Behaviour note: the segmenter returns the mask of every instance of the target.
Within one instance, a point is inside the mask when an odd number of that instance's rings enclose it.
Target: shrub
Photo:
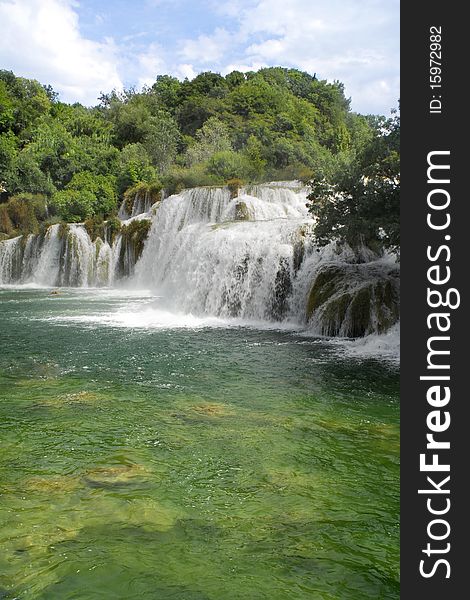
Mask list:
[[[183,189],[201,186],[215,185],[219,185],[223,183],[223,180],[207,172],[203,163],[190,168],[178,167],[175,166],[163,180],[166,189],[170,195],[175,193],[179,193]]]
[[[247,161],[244,156],[233,151],[222,151],[214,154],[208,162],[207,168],[207,172],[217,178],[226,181],[229,179],[244,177],[248,169]]]
[[[115,179],[111,176],[97,175],[88,171],[84,171],[74,175],[65,190],[60,191],[55,193],[52,198],[51,204],[56,213],[60,215],[64,220],[74,222],[83,221],[95,215],[105,216],[113,213],[116,209],[117,200],[115,190]]]
[[[11,197],[8,202],[1,205],[0,212],[0,231],[10,236],[20,234],[39,233],[39,222],[45,219],[47,215],[46,199],[42,194],[36,194],[24,193]]]
[[[93,216],[94,212],[94,206],[96,199],[93,193],[87,190],[81,191],[71,189],[67,189],[55,193],[52,198],[51,202],[51,206],[55,212],[67,222],[78,222],[86,220]]]

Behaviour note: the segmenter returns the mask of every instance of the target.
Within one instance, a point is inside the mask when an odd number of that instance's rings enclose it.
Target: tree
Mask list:
[[[13,126],[14,122],[14,104],[13,99],[10,94],[7,86],[5,82],[0,79],[0,132],[6,132]]]
[[[96,175],[88,171],[84,171],[74,175],[64,190],[55,193],[52,198],[51,205],[62,218],[67,221],[82,221],[95,215],[107,216],[115,211],[117,207],[117,199],[115,189],[115,181],[113,177],[100,175]]]
[[[232,146],[228,127],[222,121],[215,117],[210,117],[196,133],[196,143],[187,150],[187,162],[189,166],[209,160],[215,153],[228,151],[232,150]]]
[[[150,117],[148,124],[148,130],[143,141],[143,145],[147,151],[152,163],[162,175],[166,173],[170,166],[175,160],[181,139],[177,124],[170,114],[160,111],[156,117]]]
[[[333,240],[344,240],[354,247],[363,244],[376,248],[397,248],[400,240],[399,215],[399,194],[400,188],[399,155],[400,119],[397,115],[388,120],[380,119],[376,120],[375,135],[347,170],[340,170],[330,181],[322,177],[311,182],[312,192],[309,196],[310,204],[309,210],[317,219],[315,234],[319,243],[325,244]]]
[[[158,75],[156,81],[151,87],[151,93],[155,94],[164,109],[171,111],[173,114],[180,101],[181,82],[176,78],[169,75]]]
[[[230,179],[239,178],[245,178],[246,174],[249,169],[247,162],[244,156],[231,150],[227,150],[214,153],[209,160],[207,168],[208,173],[212,174],[224,182]]]
[[[0,70],[0,80],[5,85],[13,105],[14,124],[12,126],[15,133],[25,139],[29,138],[31,131],[31,127],[43,116],[49,113],[51,106],[51,102],[46,91],[40,83],[34,80],[19,77],[15,77],[13,73],[9,71]]]
[[[119,159],[119,164],[117,178],[117,185],[118,193],[121,194],[127,189],[134,186],[141,181],[146,182],[150,182],[158,178],[155,168],[150,164],[150,158],[146,149],[142,144],[129,144],[122,149]]]

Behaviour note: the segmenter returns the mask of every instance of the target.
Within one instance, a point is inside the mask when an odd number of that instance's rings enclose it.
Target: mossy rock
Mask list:
[[[235,210],[235,220],[240,221],[248,221],[251,219],[248,207],[245,202],[241,201],[240,201],[236,203]]]
[[[233,179],[228,180],[226,184],[230,192],[231,198],[233,199],[238,197],[240,188],[244,185],[242,180],[237,178],[233,178]]]
[[[93,468],[86,472],[83,478],[84,483],[90,487],[95,488],[109,488],[125,486],[140,483],[148,476],[149,471],[144,465],[132,463],[133,464],[122,464],[111,466],[105,466]]]
[[[116,217],[110,217],[105,223],[105,232],[108,238],[110,245],[113,245],[117,235],[121,232],[122,226],[120,219]]]
[[[377,317],[377,329],[379,333],[382,333],[391,327],[399,318],[399,295],[398,286],[391,280],[379,282],[375,289],[375,306]]]
[[[61,239],[61,240],[66,238],[69,232],[69,224],[65,222],[61,222],[59,225],[58,234],[59,239]]]
[[[399,268],[389,265],[372,262],[360,264],[325,265],[319,269],[307,298],[306,314],[307,320],[313,322],[319,333],[330,336],[360,337],[373,333],[384,333],[399,319]]]
[[[134,204],[138,196],[147,197],[150,199],[151,204],[153,204],[161,199],[162,185],[159,181],[147,182],[143,182],[141,181],[132,187],[127,189],[124,193],[124,204],[127,215],[132,215]]]
[[[344,272],[340,267],[334,266],[329,266],[320,271],[317,275],[308,296],[307,307],[307,321],[311,318],[313,313],[337,292],[339,281],[344,273]]]
[[[341,326],[345,319],[347,311],[351,303],[351,294],[346,293],[334,299],[326,305],[323,315],[323,320],[328,323],[328,329],[324,333],[330,336],[334,336],[338,335],[341,328]]]
[[[351,302],[349,312],[349,317],[350,327],[346,334],[350,337],[361,337],[371,332],[371,305],[373,284],[361,288],[357,293],[354,294]]]
[[[104,237],[104,224],[102,216],[95,216],[88,219],[84,221],[84,226],[91,240],[94,241],[98,238]]]
[[[143,250],[144,244],[148,236],[151,226],[151,221],[147,219],[143,219],[137,220],[137,219],[122,227],[121,231],[123,242],[121,249],[122,254],[125,250],[126,245],[131,245],[134,255],[134,261],[136,262],[139,258]]]

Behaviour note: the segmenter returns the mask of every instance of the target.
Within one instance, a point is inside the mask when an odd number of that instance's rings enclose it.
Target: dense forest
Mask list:
[[[0,71],[0,239],[27,233],[38,233],[52,223],[107,219],[116,215],[120,202],[138,189],[147,190],[157,198],[163,188],[172,193],[194,186],[250,183],[275,180],[300,179],[311,184],[310,210],[318,219],[317,236],[320,243],[341,237],[351,243],[366,242],[398,246],[399,136],[399,117],[360,116],[352,111],[341,82],[328,83],[301,71],[277,67],[246,73],[235,71],[225,76],[210,72],[202,73],[192,80],[181,81],[169,75],[158,76],[154,84],[140,91],[133,89],[102,94],[97,105],[91,108],[61,102],[53,89],[36,81],[19,77],[8,71]]]

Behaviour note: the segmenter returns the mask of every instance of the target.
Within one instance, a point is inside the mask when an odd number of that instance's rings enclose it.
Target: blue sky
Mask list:
[[[236,68],[243,71],[278,65],[302,69],[330,81],[338,79],[346,85],[346,94],[352,98],[352,108],[358,112],[388,114],[397,104],[399,96],[399,0],[230,0],[220,2],[206,0],[0,0],[0,67],[51,84],[64,101],[95,105],[100,92],[132,85],[139,87],[153,82],[158,74],[169,73],[181,78],[193,78],[199,71],[212,70],[225,74]]]

